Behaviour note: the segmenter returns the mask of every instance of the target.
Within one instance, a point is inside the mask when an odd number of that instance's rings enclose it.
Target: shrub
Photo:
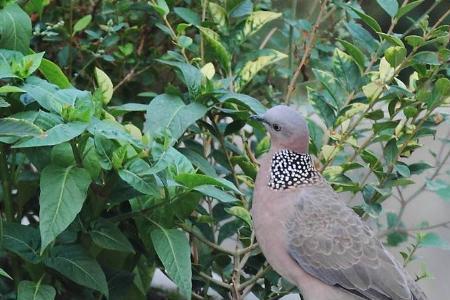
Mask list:
[[[415,198],[403,199],[402,188],[415,184],[414,175],[435,168],[426,186],[419,186],[418,193],[429,188],[448,200],[449,184],[435,178],[449,155],[444,153],[435,166],[421,162],[409,163],[405,161],[421,144],[422,137],[435,135],[437,126],[447,118],[439,109],[450,101],[448,12],[429,25],[427,17],[439,4],[438,0],[422,17],[414,15],[423,5],[421,0],[396,5],[397,1],[377,1],[389,16],[391,24],[385,29],[353,1],[322,1],[310,10],[316,12],[313,23],[295,16],[296,8],[278,13],[270,1],[163,1],[28,1],[21,7],[13,1],[3,0],[0,4],[0,157],[2,208],[0,290],[5,299],[54,299],[145,299],[150,292],[150,284],[155,268],[160,268],[175,282],[183,298],[207,298],[207,292],[213,290],[226,298],[240,299],[251,291],[260,299],[271,299],[291,292],[293,288],[268,267],[255,242],[249,210],[258,157],[268,149],[269,141],[260,125],[248,120],[250,114],[264,112],[267,106],[299,100],[306,92],[307,100],[301,103],[308,120],[311,137],[310,149],[324,175],[337,191],[362,195],[362,202],[353,208],[364,218],[381,219],[383,202],[397,196],[401,205],[400,212],[387,214],[387,223],[380,233],[389,245],[404,245],[412,231],[432,229],[437,225],[417,224],[411,230],[401,221],[405,207]],[[448,247],[434,232],[418,233],[402,253],[406,264],[412,260],[418,248],[426,246]],[[412,26],[402,34],[394,34],[397,24],[414,16]],[[223,242],[231,238],[237,241],[237,249],[224,247]]]

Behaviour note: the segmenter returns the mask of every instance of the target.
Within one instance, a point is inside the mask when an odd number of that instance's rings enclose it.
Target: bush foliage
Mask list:
[[[400,2],[376,0],[390,24],[383,26],[355,1],[315,1],[306,20],[296,16],[296,0],[290,9],[277,9],[271,0],[185,1],[168,0],[20,1],[0,0],[0,134],[1,208],[0,292],[3,299],[145,299],[151,295],[150,284],[156,267],[164,271],[178,287],[181,298],[207,299],[212,291],[226,298],[240,299],[251,292],[261,299],[273,299],[294,290],[267,266],[252,233],[251,196],[257,166],[256,160],[270,145],[262,126],[247,119],[252,113],[263,113],[267,107],[281,103],[299,102],[308,120],[311,137],[310,148],[321,171],[337,191],[363,196],[355,209],[363,218],[387,219],[381,233],[388,245],[402,245],[405,264],[410,262],[418,248],[428,246],[449,247],[435,232],[420,233],[413,237],[401,218],[410,199],[404,199],[400,190],[415,183],[415,175],[432,168],[428,183],[417,191],[432,190],[448,201],[449,184],[435,178],[448,156],[443,155],[435,166],[421,162],[407,163],[405,159],[422,146],[421,138],[435,135],[437,126],[447,118],[439,109],[450,102],[448,11],[429,23],[427,15],[439,6],[440,0],[430,7],[421,0]],[[399,197],[401,211],[384,214],[382,209],[385,199]],[[412,225],[415,230],[435,228],[421,220]],[[228,239],[236,239],[238,247],[226,247]],[[396,31],[398,24],[408,24],[409,30]]]

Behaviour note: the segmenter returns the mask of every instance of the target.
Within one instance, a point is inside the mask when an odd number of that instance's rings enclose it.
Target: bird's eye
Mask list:
[[[280,131],[281,130],[281,126],[277,124],[274,123],[272,126],[275,131]]]

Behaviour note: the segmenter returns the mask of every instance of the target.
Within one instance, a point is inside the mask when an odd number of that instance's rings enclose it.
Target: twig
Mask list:
[[[200,271],[198,274],[199,274],[199,276],[217,285],[227,289],[231,289],[231,285],[219,280],[217,280],[213,278],[205,273]]]
[[[139,64],[135,66],[129,71],[129,72],[119,83],[114,86],[113,90],[114,92],[121,86],[125,83],[132,80],[132,78],[137,76],[149,69],[152,66],[147,66],[140,70],[136,72],[137,68],[138,68]]]
[[[186,225],[184,224],[182,224],[180,225],[182,229],[190,234],[200,241],[213,249],[231,256],[233,256],[237,253],[234,251],[233,251],[223,248],[216,244],[208,240],[197,233],[191,229]]]
[[[407,35],[413,30],[415,29],[415,25],[422,21],[422,20],[442,2],[441,0],[436,0],[419,18],[403,33],[401,35],[401,39]]]
[[[14,216],[13,205],[11,195],[11,185],[10,178],[8,170],[7,156],[6,151],[4,144],[0,143],[0,176],[2,184],[3,192],[3,201],[5,209],[6,220],[10,222],[13,221]]]
[[[318,29],[322,21],[322,16],[325,11],[327,4],[329,0],[322,0],[322,4],[316,21],[313,27],[306,47],[302,58],[294,74],[289,83],[287,90],[287,94],[285,99],[285,103],[288,104],[293,93],[295,89],[295,85],[298,78],[311,52],[315,42]]]
[[[265,48],[265,47],[270,40],[273,35],[278,29],[279,28],[275,27],[271,29],[262,42],[259,47],[259,49],[261,49]]]
[[[242,283],[240,287],[242,290],[243,288],[243,293],[242,291],[243,296],[247,295],[251,290],[258,280],[258,279],[262,278],[265,274],[271,270],[271,268],[269,265],[265,265],[267,266],[262,267],[252,278],[247,281]]]

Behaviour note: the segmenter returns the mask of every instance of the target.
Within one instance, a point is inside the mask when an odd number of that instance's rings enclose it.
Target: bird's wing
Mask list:
[[[337,194],[327,185],[323,183],[322,188],[317,187],[311,188],[307,187],[298,194],[295,210],[286,223],[289,253],[304,270],[313,276],[330,285],[337,286],[372,300],[386,300],[390,299],[401,300],[411,300],[412,296],[405,277],[403,269],[377,239],[369,227],[363,223],[355,213],[337,198]]]

